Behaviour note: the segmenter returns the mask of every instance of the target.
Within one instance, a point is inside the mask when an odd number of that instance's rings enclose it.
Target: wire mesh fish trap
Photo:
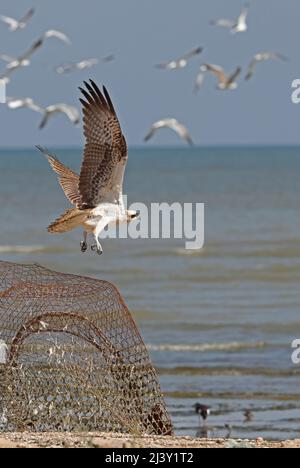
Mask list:
[[[158,379],[143,341],[129,311],[115,286],[104,281],[54,272],[37,265],[22,265],[0,262],[0,431],[109,431],[126,433],[167,435],[172,433],[172,426],[160,389]]]

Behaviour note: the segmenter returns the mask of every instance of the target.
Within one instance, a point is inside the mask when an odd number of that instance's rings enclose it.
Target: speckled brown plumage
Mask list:
[[[81,197],[79,191],[79,177],[77,173],[76,173],[60,162],[56,156],[48,152],[48,150],[40,146],[36,146],[47,158],[53,170],[58,174],[59,182],[66,196],[72,204],[76,205],[81,202]]]
[[[78,206],[82,209],[95,207],[105,198],[105,194],[116,185],[122,193],[122,178],[118,171],[120,165],[124,166],[124,171],[127,158],[127,147],[125,139],[122,133],[120,125],[110,97],[104,86],[103,90],[103,94],[94,82],[90,79],[90,84],[85,82],[86,89],[80,88],[85,99],[80,99],[83,106],[84,124],[84,134],[86,138],[86,143],[84,153],[84,157],[79,180],[79,191],[81,198],[81,202]]]

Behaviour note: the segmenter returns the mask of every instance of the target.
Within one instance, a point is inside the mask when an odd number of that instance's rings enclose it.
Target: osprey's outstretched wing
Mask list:
[[[36,146],[38,150],[42,152],[47,158],[52,168],[58,176],[59,182],[66,196],[72,204],[77,205],[81,203],[81,198],[78,187],[79,185],[79,175],[64,165],[58,160],[56,156],[50,153],[47,149],[40,146]]]
[[[81,209],[92,208],[105,201],[114,203],[120,200],[122,196],[122,188],[125,169],[128,156],[126,141],[122,133],[120,125],[110,97],[105,87],[103,89],[103,94],[94,82],[90,80],[90,84],[85,82],[86,90],[81,88],[80,89],[86,100],[80,99],[83,106],[84,124],[84,133],[86,140],[84,155],[79,182],[79,192],[81,196]]]

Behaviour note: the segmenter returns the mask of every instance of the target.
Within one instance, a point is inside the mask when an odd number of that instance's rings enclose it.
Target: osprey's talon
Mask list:
[[[98,255],[102,255],[103,254],[103,250],[96,245],[98,244],[95,244],[91,246],[91,250],[94,251],[96,251]]]
[[[83,241],[80,242],[81,252],[85,253],[83,252],[86,252],[88,247],[87,242]]]

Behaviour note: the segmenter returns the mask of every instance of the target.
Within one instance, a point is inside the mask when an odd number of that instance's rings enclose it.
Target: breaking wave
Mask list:
[[[148,344],[148,349],[153,351],[190,352],[196,352],[219,351],[231,351],[247,349],[259,349],[267,347],[267,343],[263,342],[244,343],[242,342],[230,342],[228,343],[218,343],[196,344]]]

